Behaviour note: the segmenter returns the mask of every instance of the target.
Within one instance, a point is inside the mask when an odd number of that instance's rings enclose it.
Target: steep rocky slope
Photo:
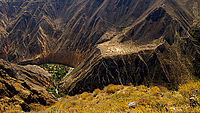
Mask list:
[[[50,76],[47,72],[40,68],[36,66],[21,66],[7,62],[3,60],[0,60],[0,102],[1,106],[0,108],[0,112],[13,112],[9,110],[14,110],[19,112],[24,111],[30,111],[32,110],[37,111],[45,108],[45,106],[48,106],[56,102],[55,98],[50,94],[46,91],[46,86],[48,86],[50,78]]]
[[[64,79],[60,85],[61,88],[60,93],[66,93],[71,95],[85,91],[90,91],[96,88],[102,88],[110,83],[127,85],[132,84],[136,85],[141,84],[150,85],[154,84],[167,86],[169,88],[173,88],[178,84],[195,78],[198,69],[199,61],[199,42],[191,39],[190,28],[199,23],[199,14],[200,2],[197,0],[51,0],[47,1],[43,0],[29,0],[11,1],[0,1],[0,15],[1,19],[0,23],[1,49],[0,57],[9,61],[24,64],[39,64],[48,62],[61,63],[76,67],[72,74]]]

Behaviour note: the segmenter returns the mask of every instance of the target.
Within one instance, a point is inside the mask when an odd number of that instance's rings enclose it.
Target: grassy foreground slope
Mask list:
[[[200,96],[200,81],[196,82],[190,82],[186,84],[182,85],[179,86],[177,91],[175,91],[169,90],[164,87],[157,87],[159,86],[151,87],[149,88],[143,85],[135,87],[131,86],[113,85],[112,84],[106,87],[102,90],[96,89],[93,93],[89,93],[85,92],[79,95],[71,96],[67,96],[63,99],[62,99],[54,105],[47,109],[45,110],[48,112],[56,112],[61,113],[65,112],[78,113],[92,113],[115,112],[169,112],[200,112],[199,100]],[[133,107],[129,107],[127,103],[132,102],[138,103]]]

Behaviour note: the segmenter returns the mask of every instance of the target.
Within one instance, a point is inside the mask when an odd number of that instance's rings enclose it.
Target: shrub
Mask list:
[[[119,85],[115,85],[112,84],[108,85],[108,86],[104,88],[104,91],[109,94],[112,94],[124,88],[122,87],[124,86]]]
[[[188,83],[183,85],[179,85],[178,90],[182,95],[188,98],[193,95],[197,95],[198,94],[199,96],[200,92],[200,81],[196,82],[191,81],[191,82]]]
[[[156,86],[155,87],[147,88],[147,87],[143,85],[135,87],[129,86],[114,85],[112,84],[108,86],[102,91],[98,89],[94,90],[93,93],[89,93],[85,92],[79,95],[72,96],[68,96],[57,103],[53,106],[51,108],[57,107],[56,108],[57,112],[64,112],[62,111],[71,112],[85,112],[93,112],[97,113],[108,112],[131,112],[136,113],[151,112],[155,113],[170,112],[200,112],[199,99],[200,95],[199,90],[200,86],[200,82],[189,82],[189,83],[182,85],[180,85],[178,91],[174,91],[166,90],[168,89],[162,87],[160,88]],[[138,102],[137,106],[134,108],[129,108],[128,105],[129,102]],[[92,96],[93,94],[97,95],[98,93],[98,96]],[[197,97],[192,97],[191,95],[195,95]],[[50,111],[48,108],[46,112]]]
[[[96,95],[102,90],[98,89],[95,89],[93,92],[92,96],[94,97],[98,96]]]
[[[89,95],[89,93],[85,92],[81,94],[81,97],[84,101]]]
[[[156,87],[152,87],[151,90],[151,94],[153,95],[157,95],[160,91],[159,87],[155,86]]]

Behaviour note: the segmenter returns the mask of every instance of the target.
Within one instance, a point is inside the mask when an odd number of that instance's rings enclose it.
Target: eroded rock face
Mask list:
[[[58,0],[56,1],[52,0],[47,2],[42,0],[30,1],[20,0],[22,1],[2,1],[0,6],[1,18],[0,24],[1,28],[0,36],[1,42],[1,50],[0,57],[9,61],[24,64],[39,64],[48,62],[55,63],[61,63],[76,67],[72,74],[64,79],[60,86],[60,91],[71,95],[85,91],[91,91],[96,88],[102,88],[110,83],[127,85],[132,84],[136,85],[141,84],[152,85],[150,84],[163,85],[171,88],[187,80],[193,79],[193,76],[197,71],[196,65],[198,65],[199,53],[198,42],[191,40],[189,32],[191,27],[199,23],[199,14],[200,2],[196,0],[107,0]]]
[[[49,79],[49,74],[43,70],[37,67],[33,66],[30,69],[30,66],[25,66],[25,67],[10,63],[0,59],[0,102],[1,106],[0,111],[3,112],[10,112],[10,110],[14,110],[19,112],[22,111],[37,111],[45,108],[45,106],[48,106],[52,104],[56,101],[51,94],[50,94],[46,91],[46,87],[49,83],[50,77]]]

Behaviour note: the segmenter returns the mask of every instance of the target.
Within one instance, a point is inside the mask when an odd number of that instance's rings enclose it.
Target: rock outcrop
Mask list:
[[[61,63],[75,67],[71,75],[65,78],[60,85],[60,92],[72,95],[86,91],[91,91],[96,88],[102,88],[110,83],[127,85],[132,84],[136,85],[141,84],[150,85],[154,84],[167,86],[169,88],[175,88],[178,84],[199,77],[192,75],[197,75],[199,62],[199,42],[191,39],[190,28],[199,23],[199,14],[200,2],[197,0],[112,0],[52,0],[48,1],[42,0],[29,0],[11,1],[0,1],[0,15],[1,19],[0,24],[1,30],[0,34],[1,44],[1,48],[0,57],[11,62],[23,64],[39,64],[48,62],[53,63]]]
[[[0,112],[11,112],[12,110],[16,112],[18,111],[19,112],[23,111],[28,112],[32,110],[33,111],[37,111],[45,108],[45,106],[48,106],[56,102],[55,98],[50,94],[46,91],[46,87],[49,83],[50,77],[49,79],[49,74],[42,69],[38,67],[34,66],[25,66],[25,67],[10,63],[0,59],[0,102],[1,106],[0,108]]]

